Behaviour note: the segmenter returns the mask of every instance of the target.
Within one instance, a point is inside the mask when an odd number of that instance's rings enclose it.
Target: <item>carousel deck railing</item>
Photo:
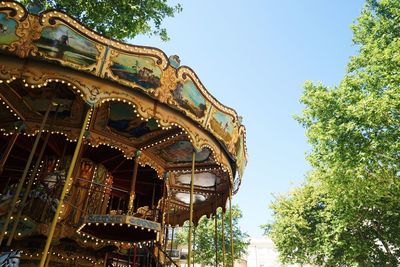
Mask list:
[[[91,196],[95,193],[102,193],[106,190],[119,193],[117,194],[109,194],[109,199],[107,204],[103,203],[104,199],[99,203],[94,203],[99,206],[107,205],[105,211],[96,213],[96,214],[100,215],[104,214],[123,215],[128,213],[128,207],[129,191],[123,189],[118,187],[100,184],[93,181],[89,181],[79,178],[75,178],[76,182],[83,181],[87,184],[84,187],[78,184],[71,185],[78,190],[82,189],[86,190],[90,189],[92,194],[87,197],[85,201],[79,202],[66,198],[64,201],[64,205],[68,205],[71,210],[69,217],[73,217],[75,213],[80,213],[82,217],[91,213],[88,209],[88,204],[92,201]],[[42,182],[38,180],[33,183],[33,187],[29,193],[29,197],[23,208],[22,215],[31,219],[39,223],[48,223],[51,219],[54,212],[57,206],[60,193],[60,189],[64,184],[62,175],[56,173],[55,176],[58,182],[51,191],[44,187]],[[0,195],[0,204],[6,202],[14,193],[16,184],[9,182]],[[134,214],[138,216],[155,221],[158,219],[159,211],[153,206],[143,212]],[[71,225],[79,225],[79,220],[73,220],[66,218],[62,221]],[[19,194],[23,195],[24,191]]]

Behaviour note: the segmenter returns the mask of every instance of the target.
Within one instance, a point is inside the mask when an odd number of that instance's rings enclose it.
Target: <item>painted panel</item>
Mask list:
[[[17,23],[16,21],[12,19],[8,19],[6,14],[0,13],[0,45],[5,45],[10,44],[18,40],[19,39],[16,35],[16,31]]]
[[[142,57],[130,55],[122,54],[118,54],[112,61],[110,68],[113,74],[114,75],[120,78],[137,84],[146,89],[157,88],[161,85],[160,79],[161,75],[161,69],[157,66],[155,60],[149,57]]]
[[[79,106],[79,101],[77,100],[75,95],[72,91],[63,89],[63,90],[58,89],[56,93],[55,99],[51,100],[55,103],[59,103],[59,106],[55,105],[51,105],[50,116],[53,116],[57,111],[57,119],[65,119],[71,117],[73,111],[78,111],[80,107]],[[40,90],[27,90],[23,93],[27,93],[22,98],[24,102],[28,105],[30,109],[40,114],[44,115],[50,103],[52,95],[54,94],[54,88],[44,87]]]
[[[47,57],[65,61],[83,66],[89,66],[95,64],[99,53],[96,47],[96,43],[77,33],[75,31],[64,25],[60,25],[53,27],[45,27],[42,31],[40,39],[35,43],[39,50],[41,52]]]
[[[234,131],[234,127],[233,118],[229,115],[222,112],[218,110],[215,110],[212,114],[212,115],[210,119],[210,126],[212,130],[224,140],[228,143],[232,140]]]
[[[196,87],[194,83],[190,80],[183,83],[178,82],[176,87],[172,94],[174,99],[178,103],[180,107],[189,111],[195,115],[195,116],[200,118],[205,116],[206,106],[206,100],[199,90]]]
[[[157,122],[153,119],[149,119],[148,121],[141,120],[134,112],[133,107],[127,104],[121,103],[111,103],[107,125],[111,130],[119,134],[129,138],[139,138],[147,134],[160,129]]]
[[[179,141],[158,150],[159,155],[167,162],[172,163],[188,163],[192,161],[193,148],[192,144],[188,141]],[[207,148],[206,148],[199,152],[196,153],[196,162],[203,162],[207,160],[212,152]]]

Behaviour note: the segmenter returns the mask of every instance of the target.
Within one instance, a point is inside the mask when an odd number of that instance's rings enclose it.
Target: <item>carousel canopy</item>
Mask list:
[[[195,218],[212,213],[216,206],[224,206],[230,189],[238,190],[246,162],[245,128],[241,123],[241,119],[234,110],[223,105],[209,93],[191,68],[180,65],[179,56],[167,57],[160,49],[122,43],[97,34],[63,12],[51,10],[38,14],[29,14],[23,6],[14,1],[0,1],[0,129],[4,135],[20,130],[22,124],[24,134],[28,137],[36,134],[48,105],[53,103],[52,113],[57,115],[52,125],[46,125],[45,130],[53,132],[48,149],[59,155],[63,154],[63,143],[78,139],[86,108],[91,110],[91,120],[86,126],[87,134],[85,138],[93,151],[91,160],[99,163],[113,173],[114,178],[113,185],[120,188],[128,188],[132,174],[130,159],[138,156],[140,165],[137,183],[142,183],[142,195],[151,195],[152,186],[145,187],[148,179],[166,178],[171,208],[168,214],[171,218],[171,224],[180,224],[188,218],[186,211],[179,214],[179,210],[187,210],[189,205],[190,177],[193,150],[196,158],[194,183],[195,201]],[[24,143],[19,143],[19,149],[24,152]]]

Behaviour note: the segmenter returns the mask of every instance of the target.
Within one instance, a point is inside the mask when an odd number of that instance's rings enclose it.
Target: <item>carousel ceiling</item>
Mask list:
[[[239,187],[246,161],[245,127],[241,123],[241,119],[234,110],[223,105],[210,95],[191,68],[179,65],[179,58],[175,56],[168,57],[159,49],[121,43],[97,34],[62,12],[51,10],[37,15],[28,13],[21,4],[11,1],[0,1],[0,130],[7,134],[21,129],[23,124],[23,133],[29,137],[36,134],[46,109],[50,106],[50,116],[55,117],[53,125],[46,125],[45,130],[65,136],[66,140],[74,141],[78,138],[85,111],[89,105],[92,118],[86,127],[88,133],[85,137],[93,152],[93,159],[105,165],[110,171],[114,171],[116,184],[125,187],[129,185],[133,157],[140,154],[139,162],[143,174],[149,167],[160,178],[166,178],[170,202],[173,207],[169,215],[177,222],[183,219],[178,210],[187,210],[190,187],[190,175],[193,151],[195,151],[195,207],[199,215],[210,213],[210,203],[223,207],[231,183],[235,193]],[[50,143],[56,154],[62,151],[59,140],[53,137]]]

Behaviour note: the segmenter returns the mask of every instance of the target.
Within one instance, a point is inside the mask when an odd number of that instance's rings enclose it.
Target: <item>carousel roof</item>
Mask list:
[[[124,177],[124,159],[128,160],[140,152],[140,164],[151,166],[160,177],[169,172],[168,183],[171,190],[172,203],[187,207],[192,151],[196,150],[195,202],[199,211],[203,209],[202,203],[210,203],[215,192],[221,192],[226,197],[229,184],[233,185],[234,193],[238,190],[246,161],[245,127],[241,123],[241,119],[234,110],[223,105],[209,93],[191,68],[180,65],[178,56],[167,57],[164,52],[156,48],[128,44],[107,38],[87,28],[63,12],[55,10],[44,11],[38,15],[28,13],[24,6],[15,1],[0,1],[0,96],[4,105],[0,105],[1,131],[10,133],[16,126],[15,121],[24,121],[26,135],[36,134],[47,103],[38,101],[49,91],[56,91],[58,119],[51,131],[64,135],[70,140],[77,139],[83,118],[83,109],[87,104],[91,107],[93,120],[87,127],[88,132],[87,141],[92,147],[107,146],[119,150],[122,154],[113,154],[107,150],[107,159],[98,154],[99,161],[120,173],[120,184],[128,183],[130,174],[127,169]],[[54,151],[61,151],[54,139],[53,145]],[[209,213],[208,209],[204,208],[204,213]]]

